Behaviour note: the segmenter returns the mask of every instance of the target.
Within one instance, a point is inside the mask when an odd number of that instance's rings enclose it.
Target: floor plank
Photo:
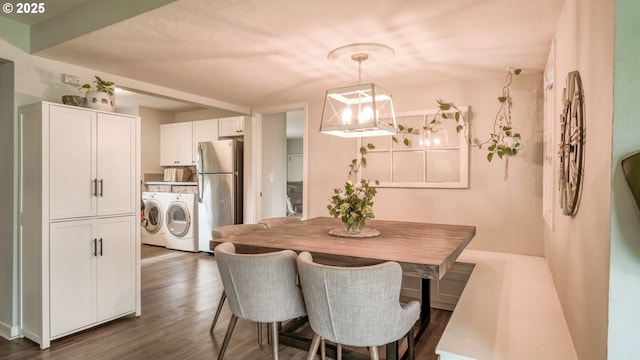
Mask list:
[[[185,359],[209,359],[216,358],[223,339],[230,316],[230,310],[225,306],[212,336],[209,332],[210,324],[222,291],[222,287],[214,257],[205,253],[195,254],[142,245],[142,315],[138,318],[131,316],[54,341],[49,349],[40,350],[36,344],[26,339],[6,340],[0,338],[0,358],[9,360],[38,359],[92,360]],[[256,324],[239,319],[227,351],[227,359],[267,360],[272,358],[270,345],[258,345]],[[416,345],[416,360],[436,360],[435,347],[452,313],[434,308],[431,312],[431,321],[425,335]],[[307,352],[286,346],[280,346],[280,358],[288,360],[304,360]]]

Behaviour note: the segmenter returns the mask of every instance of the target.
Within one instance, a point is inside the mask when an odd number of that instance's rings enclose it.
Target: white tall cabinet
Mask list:
[[[140,195],[139,191],[140,143],[140,119],[134,116],[104,112],[46,102],[20,107],[20,196],[21,312],[22,333],[26,337],[40,344],[40,348],[49,348],[51,340],[130,314],[140,315],[140,272],[139,227]]]

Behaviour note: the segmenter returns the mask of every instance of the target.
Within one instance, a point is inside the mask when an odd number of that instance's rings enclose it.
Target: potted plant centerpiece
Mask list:
[[[95,79],[93,82],[95,87],[89,84],[84,84],[81,88],[89,89],[85,95],[86,100],[85,105],[86,107],[94,109],[110,111],[115,111],[114,88],[114,83],[110,81],[106,81],[95,75]]]
[[[363,179],[354,184],[350,181],[346,182],[343,188],[335,188],[331,201],[327,208],[332,216],[341,220],[345,224],[344,228],[336,228],[331,230],[329,234],[337,236],[352,237],[367,237],[376,236],[380,234],[377,230],[369,228],[365,228],[366,221],[374,218],[373,207],[373,199],[377,192],[375,188],[370,186],[368,180]]]

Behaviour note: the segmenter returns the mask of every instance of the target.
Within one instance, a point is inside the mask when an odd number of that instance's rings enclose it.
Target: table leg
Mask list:
[[[421,316],[420,318],[421,326],[425,326],[429,324],[430,318],[430,279],[421,278],[421,295],[422,299],[421,308]]]

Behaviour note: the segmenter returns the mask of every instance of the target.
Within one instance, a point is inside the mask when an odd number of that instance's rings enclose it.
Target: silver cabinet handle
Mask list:
[[[95,237],[93,240],[93,256],[97,256],[97,240]]]
[[[93,179],[92,181],[93,185],[93,193],[92,195],[96,197],[98,196],[97,187],[97,179]]]
[[[98,240],[100,245],[99,248],[99,252],[100,256],[103,256],[103,239],[101,238]]]
[[[102,197],[103,197],[103,192],[104,188],[103,183],[104,183],[103,179],[100,179],[99,182],[100,187],[100,191],[99,196]]]

